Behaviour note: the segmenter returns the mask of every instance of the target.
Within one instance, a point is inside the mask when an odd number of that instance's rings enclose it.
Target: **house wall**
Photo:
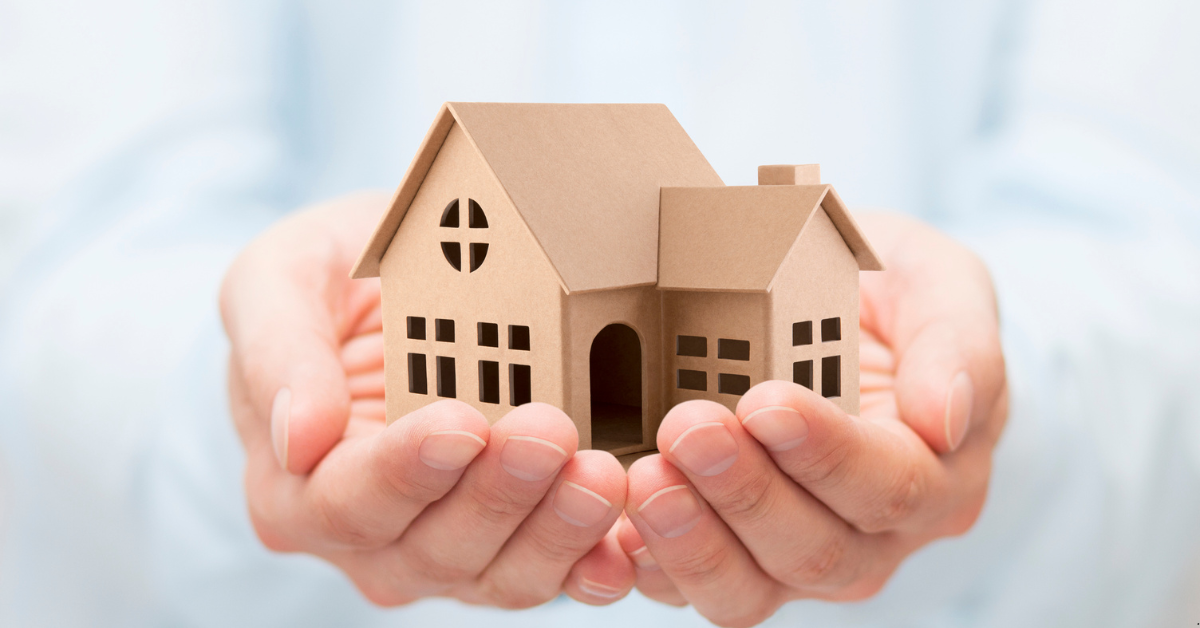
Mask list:
[[[830,398],[848,413],[857,415],[859,409],[859,269],[854,257],[823,208],[818,208],[812,215],[780,268],[769,293],[769,325],[770,347],[767,369],[770,378],[793,381],[795,363],[812,361],[813,390],[821,392],[824,384],[822,360],[837,356],[839,364],[840,390],[838,395]],[[812,344],[793,346],[793,324],[807,321],[812,323]],[[840,318],[840,340],[822,341],[821,320]]]
[[[531,398],[564,408],[563,365],[563,291],[556,275],[502,188],[457,124],[451,129],[381,262],[382,302],[384,321],[387,417],[390,422],[439,398],[437,357],[454,358],[455,397],[479,409],[493,423],[512,409],[510,364],[530,367]],[[497,362],[499,403],[482,402],[480,361]],[[409,354],[425,356],[427,394],[410,393]],[[529,326],[529,351],[509,348],[508,325]],[[447,261],[441,248],[442,241],[458,241],[462,248],[462,270],[455,270]],[[477,323],[496,323],[499,347],[479,346]],[[475,272],[469,272],[469,246],[470,242],[486,242],[489,246],[485,260]],[[489,226],[485,229],[470,229],[468,199],[475,199],[483,209]],[[460,198],[458,229],[439,226],[447,204]],[[454,342],[440,342],[435,339],[436,318],[454,321]],[[408,338],[407,317],[425,318],[425,340]]]
[[[693,399],[709,399],[734,410],[742,395],[719,392],[720,374],[748,377],[750,386],[760,383],[767,375],[767,296],[762,293],[747,293],[663,291],[664,395],[667,409],[681,402]],[[749,341],[749,360],[722,359],[718,353],[719,339]],[[706,357],[678,356],[678,339],[680,335],[705,338]],[[680,387],[680,369],[704,373],[705,391]]]
[[[601,330],[613,323],[628,325],[637,333],[641,342],[642,377],[643,445],[626,450],[618,450],[617,454],[653,449],[656,444],[654,438],[664,413],[661,359],[663,353],[662,338],[661,294],[653,285],[570,295],[566,297],[564,328],[568,339],[566,364],[568,387],[564,409],[574,420],[579,431],[581,448],[592,447],[591,427],[590,356],[593,341]]]

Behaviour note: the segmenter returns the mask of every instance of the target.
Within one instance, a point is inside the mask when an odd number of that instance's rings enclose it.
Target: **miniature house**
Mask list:
[[[561,407],[577,424],[581,446],[622,454],[654,449],[657,428],[667,409],[687,399],[709,399],[733,408],[749,387],[768,379],[791,380],[817,391],[851,413],[858,414],[858,271],[881,269],[881,263],[832,187],[820,183],[818,166],[760,166],[758,186],[726,186],[664,105],[448,103],[442,107],[393,199],[351,275],[382,278],[387,414],[389,422],[439,398],[456,398],[473,405],[493,423],[517,405],[537,400]]]

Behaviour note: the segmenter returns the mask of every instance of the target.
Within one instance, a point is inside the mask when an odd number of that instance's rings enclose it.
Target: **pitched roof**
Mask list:
[[[356,278],[377,276],[381,260],[453,123],[457,122],[493,172],[570,293],[635,285],[652,285],[658,281],[659,198],[662,186],[724,186],[719,177],[664,104],[558,104],[446,103],[439,112],[387,211],[351,273]]]
[[[663,188],[662,192],[660,254],[658,286],[665,289],[740,291],[767,291],[780,267],[817,207],[823,207],[857,261],[861,270],[881,270],[883,265],[831,185],[779,185]]]

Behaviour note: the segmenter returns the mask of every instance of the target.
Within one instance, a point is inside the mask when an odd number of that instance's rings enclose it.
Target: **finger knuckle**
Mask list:
[[[468,496],[468,501],[478,516],[489,523],[498,523],[510,520],[515,517],[524,516],[531,507],[523,497],[501,486],[484,486],[476,483],[470,490]]]
[[[531,531],[530,540],[535,552],[545,560],[553,564],[572,564],[581,557],[587,548],[581,548],[579,541],[567,535],[556,533],[547,526],[541,526]]]
[[[447,556],[442,555],[431,547],[416,547],[407,553],[403,562],[395,566],[406,576],[413,575],[420,581],[439,586],[448,586],[467,581],[476,577],[477,570],[456,561]]]
[[[355,548],[371,548],[380,544],[380,540],[375,538],[363,521],[341,502],[332,496],[323,493],[316,496],[313,510],[317,521],[317,526],[323,536],[337,544]]]
[[[796,559],[781,576],[780,580],[794,586],[803,587],[836,584],[835,580],[842,568],[847,550],[847,539],[842,535],[832,535],[813,549]]]
[[[828,447],[800,465],[796,472],[798,481],[803,484],[814,486],[826,486],[839,483],[843,480],[847,473],[847,462],[850,457],[851,449],[847,439],[832,443]]]
[[[432,478],[422,477],[417,474],[408,473],[403,469],[390,468],[382,470],[387,488],[397,499],[424,504],[432,503],[445,495],[446,488],[431,482]]]
[[[926,481],[913,463],[905,463],[890,476],[888,485],[882,492],[877,502],[871,505],[857,526],[862,531],[868,533],[877,533],[897,528],[910,518],[919,508],[927,492]]]
[[[685,582],[696,587],[704,587],[723,578],[729,572],[730,549],[722,545],[718,545],[690,553],[674,561],[668,572],[676,582]]]
[[[772,474],[760,473],[747,474],[713,505],[724,519],[750,523],[765,520],[771,516],[775,483],[775,478]]]

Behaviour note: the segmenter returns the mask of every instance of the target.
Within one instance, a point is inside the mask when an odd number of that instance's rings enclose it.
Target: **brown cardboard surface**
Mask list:
[[[365,278],[380,276],[380,263],[397,230],[454,122],[454,118],[445,103],[440,109],[394,195],[391,203],[360,256],[351,272],[351,278]]]
[[[822,203],[826,212],[856,259],[860,270],[874,271],[885,270],[882,262],[834,188],[830,187],[829,191]]]
[[[663,291],[663,367],[667,410],[680,402],[695,399],[705,399],[721,403],[733,411],[741,396],[719,392],[718,381],[720,373],[749,376],[751,387],[767,379],[767,357],[770,353],[767,327],[768,295],[759,293]],[[750,359],[746,361],[719,358],[718,343],[721,338],[748,341],[750,345]],[[706,339],[707,355],[703,357],[677,355],[677,339],[679,335],[702,337]],[[678,369],[705,372],[706,390],[702,391],[680,388],[678,384]]]
[[[803,165],[764,165],[758,167],[758,185],[817,185],[821,184],[819,164],[807,164]]]
[[[848,413],[857,415],[859,410],[859,266],[825,209],[826,203],[810,216],[793,248],[781,265],[769,295],[768,322],[770,351],[767,366],[767,378],[792,381],[792,364],[797,361],[814,360],[814,390],[820,391],[822,382],[820,362],[823,357],[841,355],[840,366],[842,395],[830,399]],[[809,321],[813,322],[813,342],[809,345],[793,346],[791,341],[792,323]],[[841,318],[841,340],[826,342],[820,338],[820,320],[834,317]]]
[[[563,291],[553,270],[505,193],[457,124],[450,129],[381,262],[387,417],[390,422],[437,399],[435,357],[455,358],[456,398],[480,410],[491,423],[511,410],[509,364],[531,367],[532,399],[565,408],[564,369]],[[465,256],[469,242],[486,242],[490,247],[483,264],[473,273],[466,264],[457,271],[446,261],[439,244],[444,241],[460,242]],[[499,404],[483,403],[479,397],[479,360],[499,363]],[[409,393],[407,353],[426,355],[429,394]],[[530,350],[509,349],[507,341],[507,325],[529,326]],[[497,324],[500,347],[479,346],[476,324],[480,322]],[[466,212],[470,198],[482,207],[488,223],[487,229],[470,229]],[[458,229],[439,226],[445,207],[454,199],[460,199],[460,220]],[[434,332],[435,319],[454,320],[455,342],[437,342]],[[426,339],[415,340],[407,338],[407,316],[425,317]]]
[[[554,266],[568,293],[657,283],[659,187],[665,186],[719,186],[723,183],[665,105],[642,104],[570,104],[448,103],[443,109],[457,120],[495,175]],[[446,123],[441,112],[393,203],[354,272],[355,277],[373,276],[375,258],[382,255],[403,214],[408,187],[417,185],[438,147],[435,133]]]
[[[720,380],[752,386],[770,378],[790,380],[792,361],[816,360],[814,386],[821,390],[820,358],[838,355],[843,394],[833,400],[849,412],[858,412],[858,271],[883,267],[831,185],[791,185],[789,181],[819,181],[818,165],[760,167],[760,186],[725,187],[666,108],[660,105],[524,105],[449,103],[442,108],[354,271],[353,277],[382,276],[387,413],[389,423],[439,398],[439,375],[454,374],[454,397],[471,405],[494,423],[518,402],[508,393],[529,368],[530,399],[561,407],[577,425],[581,448],[601,446],[618,455],[654,450],[658,426],[668,407],[688,399],[711,399],[734,409],[741,395],[720,389]],[[427,393],[410,392],[409,354],[424,356]],[[816,337],[812,346],[791,347],[791,323],[811,319]],[[679,335],[704,337],[705,356],[676,355]],[[826,343],[819,341],[820,320],[840,317],[842,338]],[[679,387],[679,369],[704,373],[705,391]],[[528,350],[507,342],[509,325],[528,327]],[[424,318],[425,338],[409,338],[407,317]],[[479,340],[478,324],[495,325],[498,347]],[[488,226],[470,225],[469,208],[481,207]],[[486,243],[486,256],[476,270],[467,254]],[[458,202],[457,226],[444,225],[449,206]],[[454,338],[437,338],[438,319],[445,336],[453,320]]]
[[[717,188],[663,188],[662,193],[659,287],[666,289],[734,291],[766,291],[784,257],[796,241],[801,229],[830,186],[732,186]]]
[[[567,374],[567,403],[562,408],[573,418],[579,431],[581,449],[594,447],[592,428],[592,356],[598,334],[610,324],[626,325],[636,333],[640,342],[641,390],[641,421],[639,442],[620,445],[609,449],[616,455],[653,449],[658,426],[665,412],[661,364],[663,355],[662,332],[661,293],[652,286],[572,294],[566,298],[567,355],[564,361]]]

